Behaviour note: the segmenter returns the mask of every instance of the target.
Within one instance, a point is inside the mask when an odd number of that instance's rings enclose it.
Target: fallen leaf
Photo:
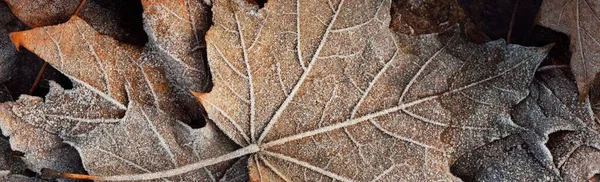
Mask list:
[[[118,40],[135,44],[143,44],[146,40],[142,27],[135,21],[141,21],[141,16],[135,13],[141,13],[141,9],[137,10],[136,8],[130,7],[129,3],[120,1],[92,0],[86,0],[86,2],[78,14],[81,18],[85,20],[101,34],[108,35]],[[33,0],[29,1],[11,0],[4,0],[14,14],[24,23],[33,28],[45,26],[56,25],[68,21],[74,14],[81,1],[82,0]]]
[[[553,1],[543,1],[539,14],[540,17],[539,24],[567,34],[570,38],[570,46],[572,51],[571,64],[571,69],[577,82],[577,86],[579,91],[579,97],[581,101],[585,100],[589,92],[590,87],[594,84],[600,71],[600,26],[599,28],[600,20],[597,15],[600,14],[600,2],[596,1],[580,0],[575,1],[563,0],[557,0]]]
[[[404,34],[417,35],[442,32],[460,22],[466,22],[467,17],[466,16],[459,4],[456,0],[418,0],[414,1],[393,1],[392,4],[391,11],[392,21],[390,26],[393,30]]]
[[[496,41],[478,47],[462,39],[455,30],[446,33],[411,37],[399,34],[395,35],[388,29],[390,1],[345,1],[304,4],[287,1],[271,1],[262,9],[244,2],[213,1],[213,26],[207,34],[207,46],[214,86],[210,93],[197,95],[218,127],[243,149],[237,150],[249,155],[250,181],[305,181],[329,179],[344,181],[397,180],[457,180],[449,171],[450,165],[463,153],[518,131],[517,126],[509,122],[509,109],[527,96],[527,87],[531,80],[535,69],[545,56],[550,47],[528,48]]]
[[[11,116],[3,118],[3,122],[16,124],[4,124],[7,131],[16,131],[6,134],[15,138],[14,145],[22,147],[33,147],[52,152],[57,151],[55,146],[67,142],[78,149],[86,170],[91,174],[104,175],[152,172],[174,168],[229,151],[233,147],[211,124],[199,130],[194,130],[177,121],[173,117],[191,120],[187,113],[200,115],[200,112],[193,112],[179,108],[182,89],[177,93],[171,90],[174,86],[167,79],[165,67],[172,68],[165,64],[180,60],[162,61],[161,53],[160,46],[151,42],[143,49],[118,42],[109,37],[100,34],[78,17],[74,17],[66,23],[54,26],[43,27],[11,34],[11,38],[17,46],[22,46],[35,53],[69,77],[73,81],[74,89],[64,89],[54,83],[45,98],[25,96],[13,103],[3,103],[4,111]],[[228,163],[223,163],[219,166],[211,166],[202,171],[197,171],[177,179],[218,179],[226,173],[223,167],[229,168]],[[25,135],[42,135],[50,140],[40,144],[36,143],[28,146],[22,144],[36,142]],[[61,171],[78,171],[46,164],[45,167]],[[59,160],[63,157],[51,155],[38,155],[51,160]],[[187,89],[185,93],[199,107],[198,102]],[[227,176],[237,178],[239,173],[232,171]],[[148,154],[149,159],[138,158],[140,153]],[[135,135],[141,138],[130,137],[130,131],[136,131]],[[23,148],[26,154],[33,153],[27,148]],[[108,165],[103,161],[110,160],[114,161]],[[151,21],[163,21],[160,17]],[[122,146],[137,146],[130,149]],[[113,140],[120,137],[125,140]],[[33,169],[40,168],[34,165]],[[165,150],[155,150],[161,148]]]
[[[203,52],[206,48],[204,37],[211,23],[210,16],[210,7],[200,1],[168,0],[143,0],[142,3],[144,10],[144,20],[149,39],[156,48],[158,53],[161,57],[158,59],[149,59],[151,63],[164,67],[167,74],[167,78],[174,83],[181,92],[198,91],[205,91],[209,86],[208,73],[205,56]]]
[[[33,171],[38,172],[43,168],[52,168],[57,170],[73,172],[83,172],[83,168],[80,163],[80,159],[75,150],[71,147],[63,143],[59,136],[47,132],[40,128],[37,128],[19,119],[12,112],[11,104],[2,104],[0,107],[0,125],[3,135],[10,137],[11,148],[16,151],[19,151],[25,154],[23,159],[28,168]],[[22,99],[37,99],[35,98],[26,98],[28,97]]]
[[[560,181],[561,177],[557,175],[550,169],[546,168],[533,156],[525,141],[518,135],[511,135],[511,136],[495,141],[463,155],[457,161],[452,167],[452,173],[460,178],[464,181],[534,181],[538,180],[545,181]]]
[[[180,167],[184,168],[189,164],[206,159],[213,158],[234,150],[236,146],[225,137],[213,124],[209,124],[201,129],[195,130],[169,116],[155,108],[135,103],[131,104],[125,116],[119,123],[109,124],[102,124],[95,129],[83,135],[74,135],[64,138],[66,142],[77,148],[82,157],[83,163],[89,173],[96,175],[118,175],[158,172]],[[178,181],[215,181],[221,178],[230,164],[226,161],[175,177],[168,179]],[[152,176],[145,176],[149,179],[160,179]]]
[[[11,39],[17,47],[22,46],[33,52],[67,76],[73,81],[86,87],[124,112],[130,102],[138,102],[144,104],[153,105],[176,117],[185,122],[189,122],[193,119],[199,118],[198,113],[189,112],[185,110],[199,109],[200,106],[190,106],[184,109],[179,104],[175,104],[183,93],[173,91],[166,78],[164,68],[148,63],[150,58],[156,58],[150,49],[143,50],[138,47],[118,42],[110,37],[99,34],[83,20],[75,16],[69,22],[55,26],[42,27],[25,31],[11,33]],[[127,92],[125,87],[131,87],[132,92]],[[188,92],[189,97],[194,97]],[[67,103],[57,103],[61,105]]]
[[[523,128],[521,132],[468,153],[460,158],[454,166],[453,174],[460,176],[463,180],[488,181],[510,181],[519,180],[530,181],[538,179],[544,179],[544,181],[584,181],[590,179],[600,168],[597,162],[600,146],[598,142],[598,124],[591,113],[589,104],[580,105],[577,101],[577,88],[575,84],[564,71],[554,69],[541,72],[530,87],[530,95],[518,105],[514,109],[511,114],[513,122]]]

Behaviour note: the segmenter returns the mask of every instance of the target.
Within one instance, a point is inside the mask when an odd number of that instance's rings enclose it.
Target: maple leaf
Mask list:
[[[201,47],[201,43],[193,42],[188,34],[198,33],[195,24],[188,24],[174,29],[188,33],[181,37],[178,31],[151,34],[151,40],[143,49],[136,46],[121,43],[99,33],[79,17],[74,16],[66,23],[55,26],[42,27],[26,31],[12,33],[11,38],[17,47],[22,46],[30,50],[58,69],[73,81],[75,89],[65,92],[58,85],[54,85],[44,101],[38,98],[25,96],[14,103],[5,103],[5,129],[15,140],[13,147],[38,158],[32,159],[31,170],[38,171],[43,167],[75,172],[73,168],[62,168],[60,164],[36,163],[40,156],[60,161],[61,157],[43,154],[56,151],[56,146],[64,145],[61,138],[69,136],[86,134],[101,124],[112,123],[119,123],[129,110],[128,106],[133,102],[144,105],[153,105],[169,115],[186,122],[202,119],[199,103],[187,89],[204,87],[208,81],[204,75],[192,72],[202,71],[195,62],[204,62],[198,57],[192,57],[200,51],[191,46]],[[171,24],[162,24],[162,20],[179,16],[166,7],[175,8],[181,11],[202,5],[197,3],[190,7],[186,4],[163,4],[155,2],[148,5],[150,9],[158,7],[163,9],[149,11],[147,17],[158,16],[146,22],[158,29]],[[27,146],[34,138],[20,137],[19,136],[43,135],[54,139],[46,141],[47,145],[37,145]],[[196,84],[178,85],[182,80],[193,80]],[[201,8],[195,12],[203,16],[208,12]],[[20,126],[36,131],[18,130],[13,127]],[[180,64],[183,58],[191,65]],[[61,162],[77,164],[69,159]],[[166,39],[156,42],[152,39],[162,39]],[[35,146],[38,150],[29,150]],[[42,150],[46,153],[34,153]],[[190,71],[189,68],[199,68]],[[77,100],[76,104],[69,103]],[[176,5],[185,7],[172,7]]]
[[[504,181],[544,179],[546,181],[584,181],[590,179],[600,168],[596,162],[598,158],[599,150],[597,129],[598,125],[597,120],[590,112],[590,106],[587,102],[581,105],[577,102],[577,87],[570,77],[562,70],[546,70],[540,74],[530,87],[531,94],[516,107],[511,114],[514,122],[522,128],[522,132],[487,145],[463,155],[453,167],[453,173],[464,179],[481,181],[486,180]]]
[[[206,36],[211,70],[215,86],[209,94],[197,94],[215,124],[248,154],[251,181],[276,181],[317,180],[327,178],[344,181],[355,180],[359,181],[405,179],[422,180],[456,179],[449,173],[449,167],[460,154],[517,131],[517,126],[509,122],[508,109],[527,96],[527,87],[537,66],[550,48],[527,48],[496,41],[478,47],[460,38],[455,31],[418,37],[396,36],[388,29],[390,1],[346,1],[305,4],[288,1],[273,1],[266,4],[263,10],[243,2],[213,1],[214,25]]]
[[[43,27],[25,31],[11,33],[11,39],[17,47],[22,46],[33,52],[52,65],[72,80],[88,88],[105,99],[124,112],[127,108],[128,103],[133,101],[155,106],[187,122],[193,119],[201,118],[198,113],[184,111],[187,110],[198,110],[200,106],[195,101],[191,102],[193,96],[173,89],[174,85],[170,84],[165,75],[165,67],[153,63],[160,61],[161,57],[155,54],[153,49],[149,48],[143,49],[127,44],[123,44],[111,38],[98,33],[82,19],[75,16],[67,23],[55,26]],[[132,87],[132,92],[126,92],[126,86]],[[185,103],[186,95],[190,98]],[[66,34],[75,36],[62,36]]]
[[[600,14],[600,4],[598,1],[580,0],[573,1],[565,0],[557,0],[555,1],[543,1],[542,6],[539,13],[540,17],[539,24],[567,34],[570,38],[570,48],[572,51],[571,64],[571,69],[575,77],[580,95],[579,96],[580,100],[585,100],[593,83],[597,80],[598,74],[600,70],[600,29],[598,26],[600,22],[597,15]]]
[[[172,67],[186,73],[190,53],[174,48],[164,48],[172,44],[171,38],[159,39],[165,25],[147,23],[151,39],[144,49],[124,45],[98,34],[82,20],[76,17],[64,24],[12,34],[13,40],[48,61],[75,81],[73,90],[64,90],[55,84],[45,99],[24,97],[16,102],[2,105],[10,118],[1,119],[11,132],[10,123],[27,124],[29,128],[57,136],[77,148],[86,169],[100,180],[139,180],[160,179],[175,180],[220,179],[244,179],[242,167],[247,166],[248,176],[252,181],[317,180],[324,178],[346,181],[354,180],[435,179],[456,179],[448,170],[460,155],[495,140],[522,131],[509,119],[510,108],[526,97],[534,71],[550,47],[530,48],[494,41],[481,46],[469,43],[461,37],[456,29],[444,33],[413,37],[393,33],[388,29],[390,0],[381,1],[325,2],[321,4],[297,4],[291,1],[271,1],[262,9],[244,2],[213,1],[213,26],[206,37],[211,69],[215,86],[209,94],[197,94],[214,123],[194,131],[176,120],[179,115],[163,105],[154,102],[173,92],[164,89],[183,90],[190,87],[181,84],[193,79],[179,78],[160,70],[170,63],[155,63],[162,59],[184,62]],[[155,10],[173,10],[169,3],[145,8],[150,17]],[[185,22],[185,37],[195,38],[193,22]],[[182,18],[168,13],[158,12],[157,17]],[[203,47],[201,42],[187,43],[184,47]],[[242,156],[226,173],[227,163]],[[71,52],[61,52],[63,44]]]

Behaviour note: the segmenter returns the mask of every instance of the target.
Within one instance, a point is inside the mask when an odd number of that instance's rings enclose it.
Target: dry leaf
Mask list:
[[[190,90],[202,91],[206,86],[199,50],[205,45],[200,38],[207,22],[195,22],[197,18],[185,19],[186,15],[206,19],[206,5],[143,1],[150,41],[144,49],[122,44],[98,33],[77,16],[64,24],[11,34],[14,41],[39,55],[74,80],[74,89],[64,90],[54,83],[45,99],[25,96],[15,102],[2,105],[2,129],[23,147],[32,140],[25,135],[41,136],[43,141],[29,146],[52,151],[64,140],[77,148],[86,169],[103,180],[200,180],[251,181],[381,180],[386,181],[409,180],[458,180],[450,171],[450,166],[464,154],[507,136],[526,135],[523,128],[513,122],[510,110],[528,96],[528,88],[537,67],[551,46],[539,48],[508,45],[500,40],[477,46],[463,39],[456,28],[444,33],[414,37],[394,33],[389,29],[391,0],[363,1],[324,1],[312,4],[292,1],[269,1],[263,9],[243,1],[212,1],[214,25],[207,35],[206,45],[215,86],[210,93],[197,95],[214,122],[201,129],[192,129],[180,122],[182,109],[171,106],[182,101],[172,98],[184,98],[185,108],[191,108],[184,92]],[[61,159],[56,156],[45,155],[50,159]],[[166,27],[174,27],[175,31],[167,31]]]
[[[127,6],[132,3],[114,0],[110,1],[104,0],[86,0],[86,4],[81,9],[78,15],[85,20],[101,34],[108,35],[118,40],[138,44],[143,44],[145,37],[144,32],[138,24],[135,24],[136,18],[142,17],[128,12],[138,13],[142,11]],[[55,25],[66,22],[75,12],[81,1],[82,0],[32,0],[28,1],[14,0],[4,0],[14,14],[24,23],[33,28],[45,26]]]
[[[584,0],[582,1],[556,0],[552,1],[546,0],[543,3],[539,13],[541,18],[539,24],[567,34],[570,38],[570,46],[572,51],[571,64],[571,68],[578,86],[580,100],[585,100],[592,85],[597,79],[598,74],[600,70],[600,20],[597,15],[600,14],[600,2]]]
[[[83,135],[75,135],[64,138],[66,142],[77,148],[82,157],[83,163],[89,173],[96,175],[116,175],[146,173],[163,171],[173,169],[205,159],[218,156],[234,150],[236,146],[225,137],[212,123],[201,129],[195,130],[184,124],[170,117],[153,107],[132,103],[123,119],[116,124],[103,124],[95,129]],[[215,181],[221,178],[230,164],[226,161],[178,176],[168,180],[181,181]]]
[[[138,103],[134,101],[130,101],[124,116],[119,116],[122,112],[118,106],[88,88],[78,84],[71,90],[62,89],[58,84],[53,84],[50,91],[43,101],[38,97],[24,96],[14,103],[6,103],[2,105],[5,109],[0,112],[6,115],[11,114],[0,119],[5,135],[11,136],[11,144],[19,150],[31,155],[35,154],[42,159],[71,164],[77,164],[79,155],[66,152],[57,148],[65,142],[76,148],[80,155],[84,166],[88,173],[98,175],[132,174],[153,172],[175,168],[204,159],[219,155],[234,150],[235,145],[231,142],[210,123],[202,129],[193,129],[151,106]],[[222,163],[172,179],[188,181],[194,179],[218,179],[225,174],[225,169],[229,167],[229,162]],[[62,163],[55,164],[39,163],[43,167],[72,172],[77,170],[60,166]],[[77,157],[76,161],[66,160],[64,155]],[[49,155],[53,153],[61,154],[59,156]],[[37,159],[28,161],[41,162]],[[45,153],[35,153],[41,150]],[[77,99],[76,103],[69,102]],[[31,169],[38,169],[36,165]]]
[[[208,87],[206,59],[202,52],[206,50],[204,36],[210,25],[210,7],[200,1],[166,0],[142,0],[142,4],[144,8],[144,20],[150,41],[157,49],[158,54],[160,55],[159,59],[154,59],[148,60],[155,64],[162,66],[167,73],[167,78],[175,84],[180,92],[199,91],[205,91]]]
[[[186,111],[200,108],[197,103],[191,103],[182,107],[178,100],[186,93],[174,92],[165,75],[164,68],[149,63],[151,58],[160,59],[153,55],[153,49],[142,49],[135,46],[120,43],[110,37],[99,34],[83,20],[75,16],[69,22],[56,26],[42,27],[21,32],[11,33],[11,39],[17,46],[22,46],[33,52],[77,83],[81,84],[102,97],[124,112],[129,102],[136,102],[153,105],[186,122],[199,118],[198,113]],[[132,92],[127,92],[125,87],[131,87]],[[191,99],[192,94],[187,93]]]
[[[536,158],[532,156],[531,152],[524,140],[518,135],[513,135],[488,144],[461,156],[458,160],[452,167],[452,173],[465,181],[552,181],[559,181],[560,177],[555,174],[552,170],[544,167]]]
[[[392,4],[391,11],[392,21],[390,26],[393,30],[404,34],[417,35],[442,32],[460,22],[466,22],[467,17],[456,0],[418,0],[414,1],[393,1]]]
[[[194,105],[200,105],[187,89],[193,85],[175,85],[177,81],[169,82],[166,77],[184,80],[204,81],[196,84],[205,86],[207,81],[204,73],[197,75],[178,75],[170,75],[174,70],[166,71],[165,67],[170,69],[179,68],[179,58],[172,55],[180,55],[188,61],[196,61],[191,53],[193,46],[199,46],[200,42],[183,43],[177,32],[163,32],[158,38],[169,37],[176,42],[150,42],[145,49],[120,43],[106,36],[101,35],[77,16],[61,25],[38,28],[11,34],[11,38],[16,45],[25,47],[38,55],[64,73],[74,82],[74,89],[66,90],[54,83],[45,99],[34,97],[23,97],[14,103],[3,104],[4,112],[7,116],[1,120],[7,123],[17,123],[3,125],[15,141],[10,143],[32,143],[33,138],[18,136],[41,135],[51,140],[40,144],[34,144],[30,146],[16,145],[22,147],[33,147],[52,152],[57,151],[55,146],[67,142],[76,147],[81,154],[84,166],[91,174],[102,175],[152,172],[174,168],[229,151],[234,146],[210,124],[199,130],[194,130],[175,120],[172,116],[189,120],[191,115],[201,113],[179,107],[181,95],[186,93]],[[226,173],[223,167],[229,167],[227,162],[218,166],[210,166],[177,179],[217,179]],[[162,26],[164,12],[171,9],[160,9],[154,19],[148,20],[148,24]],[[44,167],[71,172],[76,170],[58,167],[54,165],[45,165]],[[238,173],[230,169],[227,176],[236,178]],[[62,159],[62,157],[39,154],[48,159]],[[181,71],[186,72],[199,65],[188,65]],[[145,159],[139,157],[141,153],[154,156]],[[135,135],[140,137],[129,137],[131,131],[136,131]],[[168,51],[183,51],[183,54],[175,54]],[[154,4],[149,7],[165,7],[160,4]],[[195,29],[189,29],[188,34],[195,33]],[[22,148],[27,155],[33,152]],[[106,160],[112,160],[111,165],[106,165]],[[120,137],[124,140],[112,140]],[[31,169],[39,169],[36,165]],[[186,47],[177,44],[190,45]],[[198,26],[193,23],[190,27]],[[97,148],[101,145],[106,148]]]
[[[213,1],[214,25],[207,34],[207,44],[211,70],[215,86],[211,93],[198,95],[210,116],[220,128],[248,154],[252,154],[248,160],[251,181],[307,181],[316,180],[367,181],[376,179],[387,181],[400,180],[457,180],[449,173],[449,167],[460,154],[517,131],[517,126],[509,122],[508,109],[527,96],[527,87],[537,66],[545,56],[549,48],[527,48],[496,41],[480,46],[468,43],[457,35],[457,31],[416,37],[396,36],[388,29],[390,1],[343,1],[300,4],[290,1],[269,1],[263,10],[244,2]]]
[[[597,163],[599,151],[598,134],[593,131],[598,131],[598,125],[590,111],[589,104],[579,105],[577,101],[577,91],[575,83],[561,70],[548,70],[541,73],[530,87],[530,95],[515,108],[511,115],[515,123],[522,127],[523,131],[517,134],[485,146],[462,156],[454,167],[453,174],[459,175],[463,179],[481,181],[513,181],[517,180],[532,181],[539,179],[546,181],[584,181],[591,178],[600,168]],[[559,135],[552,137],[548,135]]]
[[[12,113],[12,109],[11,104],[2,104],[0,107],[0,125],[3,135],[10,137],[11,149],[22,152],[25,154],[23,159],[29,169],[38,173],[43,168],[51,168],[64,171],[83,172],[83,168],[79,162],[80,160],[79,156],[73,148],[63,143],[59,136],[47,132],[40,128],[37,128],[32,125],[22,121]],[[40,99],[38,98],[32,98],[25,96],[21,100],[30,99]]]

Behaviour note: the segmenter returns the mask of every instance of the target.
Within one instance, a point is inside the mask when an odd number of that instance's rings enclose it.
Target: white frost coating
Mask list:
[[[342,6],[345,1],[341,0],[338,6],[338,9],[334,15],[331,21],[327,27],[325,33],[322,38],[311,60],[310,60],[308,68],[304,71],[292,90],[289,95],[277,110],[262,132],[258,140],[259,145],[269,132],[269,131],[279,120],[279,118],[283,112],[291,102],[296,95],[302,85],[311,71],[316,62],[316,60],[322,49],[328,37],[331,28],[335,22],[338,16]]]
[[[170,177],[183,174],[189,172],[200,169],[204,167],[227,161],[233,159],[260,151],[258,145],[254,144],[248,146],[226,154],[216,157],[207,159],[191,164],[186,165],[181,167],[164,171],[143,174],[125,175],[108,176],[99,178],[98,181],[135,181],[156,179]]]
[[[158,139],[159,141],[159,143],[167,153],[173,165],[176,167],[178,166],[177,161],[175,156],[171,150],[169,146],[162,135],[157,129],[155,125],[153,124],[151,119],[149,118],[144,110],[141,110],[142,114],[147,122],[149,127],[153,132]]]
[[[94,93],[98,94],[101,97],[105,99],[109,102],[116,106],[120,109],[125,110],[127,110],[127,107],[108,95],[96,89],[90,85],[74,77],[70,76],[59,70],[61,73],[65,75],[69,78],[81,84],[85,87],[87,88]]]
[[[237,14],[234,14],[234,18],[236,23],[239,34],[239,39],[240,41],[243,54],[244,62],[246,66],[246,74],[248,77],[249,88],[250,108],[250,137],[252,142],[256,142],[255,133],[255,104],[254,87],[253,83],[252,70],[251,70],[247,51],[246,46],[244,40],[243,30],[237,16]]]
[[[304,161],[301,161],[292,157],[286,156],[282,154],[275,153],[267,151],[263,151],[263,153],[271,156],[277,158],[296,164],[312,170],[316,172],[320,173],[333,179],[346,182],[350,182],[354,180],[352,180],[347,178],[331,172],[321,168],[311,165],[311,164]]]

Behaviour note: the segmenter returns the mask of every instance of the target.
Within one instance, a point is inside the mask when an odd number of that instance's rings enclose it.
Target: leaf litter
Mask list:
[[[24,152],[26,165],[37,173],[43,168],[80,173],[84,170],[95,180],[258,181],[305,181],[320,180],[361,181],[431,180],[500,179],[591,179],[599,166],[571,161],[597,159],[597,122],[574,101],[573,90],[548,91],[572,83],[559,74],[560,81],[544,78],[548,83],[533,80],[537,68],[552,46],[530,47],[508,44],[501,40],[478,44],[469,43],[457,25],[439,33],[410,36],[389,29],[391,0],[315,2],[268,1],[263,9],[244,1],[216,0],[210,3],[142,1],[149,42],[143,47],[121,43],[100,33],[81,18],[73,17],[65,23],[11,34],[11,39],[51,64],[73,81],[73,89],[65,89],[54,82],[45,98],[21,96],[18,101],[1,104],[0,125],[5,135],[10,136],[11,148]],[[483,158],[483,164],[466,166],[492,166],[494,172],[466,169],[456,172],[462,164],[481,157],[481,153],[492,153],[496,158]],[[199,103],[205,108],[209,119],[204,128],[194,129],[183,123],[203,118]],[[64,154],[70,149],[73,157],[81,158],[83,168],[78,163],[54,154]],[[498,158],[518,163],[520,168],[500,163]],[[559,137],[548,137],[558,131],[570,131]],[[515,148],[514,152],[501,152],[495,148]],[[211,15],[213,24],[204,37]],[[571,141],[572,145],[552,145]]]

